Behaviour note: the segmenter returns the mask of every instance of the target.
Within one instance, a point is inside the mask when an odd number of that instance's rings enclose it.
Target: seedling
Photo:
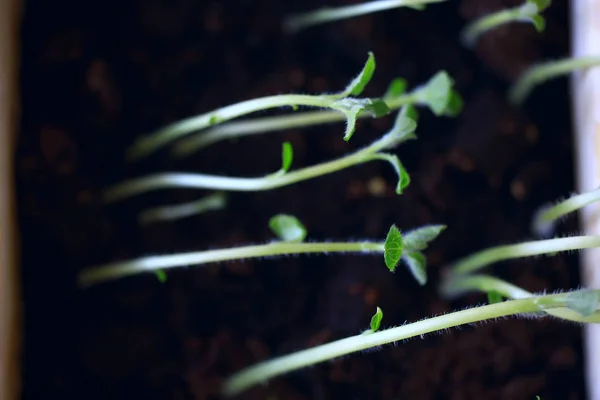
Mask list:
[[[222,392],[226,396],[234,396],[255,385],[263,383],[275,377],[329,360],[368,349],[437,331],[472,323],[515,315],[542,316],[549,314],[574,322],[600,322],[599,302],[600,290],[582,290],[555,294],[524,297],[489,305],[471,308],[384,330],[379,330],[346,338],[259,363],[235,374],[225,382]]]
[[[410,271],[420,284],[426,284],[425,258],[420,251],[425,249],[429,241],[433,240],[445,227],[438,225],[428,226],[414,230],[405,234],[406,239],[403,247],[397,248],[399,230],[393,225],[384,242],[371,241],[351,242],[303,242],[306,236],[306,229],[294,216],[282,214],[273,217],[269,222],[270,227],[280,240],[265,244],[167,255],[153,256],[93,267],[83,271],[79,279],[80,285],[84,287],[145,272],[153,272],[160,271],[159,280],[164,281],[163,273],[167,269],[227,261],[274,256],[313,253],[322,254],[337,253],[380,254],[384,256],[385,263],[391,271],[395,271],[396,267],[402,259],[406,262]],[[417,271],[407,260],[407,254],[419,254],[423,262]]]
[[[300,128],[324,124],[345,121],[345,115],[335,111],[322,111],[311,111],[295,112],[291,114],[228,122],[221,125],[210,127],[198,134],[191,135],[175,143],[171,152],[174,157],[181,158],[189,156],[200,150],[220,141],[251,135],[264,134],[294,128]],[[461,97],[454,88],[454,82],[447,72],[439,71],[429,81],[406,93],[407,83],[402,77],[394,79],[381,99],[385,103],[389,110],[397,110],[404,106],[410,105],[427,107],[437,116],[453,117],[459,114],[463,105]],[[357,119],[371,117],[370,113],[362,111],[358,113]]]
[[[381,99],[357,98],[362,92],[372,77],[376,65],[373,53],[369,53],[368,59],[360,73],[340,93],[315,95],[290,94],[271,96],[244,101],[174,123],[148,136],[141,138],[134,144],[129,153],[129,159],[134,160],[149,155],[164,146],[179,138],[189,134],[254,112],[276,108],[289,107],[295,110],[301,106],[323,108],[332,110],[339,113],[345,117],[347,124],[344,137],[348,141],[354,132],[357,115],[362,112],[374,117],[379,117],[387,114],[391,111]]]
[[[284,29],[289,32],[295,32],[316,25],[369,14],[376,12],[388,10],[403,7],[411,8],[417,10],[424,10],[427,4],[441,2],[447,0],[374,0],[368,2],[352,5],[334,8],[322,8],[319,10],[292,16],[284,21]]]
[[[578,70],[594,67],[600,65],[600,56],[586,56],[588,57],[572,58],[542,63],[535,65],[526,70],[513,85],[510,89],[509,94],[509,99],[512,104],[519,105],[523,102],[535,86],[543,82],[572,72]]]
[[[532,229],[535,234],[542,237],[547,237],[552,235],[556,223],[568,214],[578,210],[590,204],[600,201],[600,188],[592,191],[576,195],[573,196],[554,205],[545,206],[538,211],[535,216],[532,223]]]
[[[546,25],[543,16],[539,14],[550,6],[552,0],[527,0],[526,2],[516,7],[502,10],[485,16],[476,20],[467,26],[463,31],[461,38],[463,45],[470,47],[474,46],[478,38],[483,34],[502,25],[509,23],[520,22],[531,23],[539,33],[544,31]]]
[[[381,138],[365,148],[335,160],[288,172],[292,161],[292,147],[284,144],[282,152],[282,166],[280,170],[272,174],[258,178],[244,178],[188,173],[161,173],[127,181],[116,185],[105,191],[104,198],[106,202],[112,202],[153,190],[173,188],[208,189],[224,191],[259,191],[270,190],[325,175],[368,162],[377,160],[388,161],[397,172],[398,178],[396,191],[399,195],[409,183],[410,178],[397,156],[384,152],[407,140],[415,138],[416,121],[410,116],[413,112],[412,107],[406,106],[398,115],[392,129]]]

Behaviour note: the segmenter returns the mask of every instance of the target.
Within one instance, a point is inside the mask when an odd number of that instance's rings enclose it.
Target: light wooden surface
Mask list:
[[[0,0],[0,400],[15,400],[19,398],[20,384],[20,367],[19,363],[20,353],[20,306],[16,253],[16,242],[13,173],[13,146],[17,117],[17,90],[18,30],[19,23],[18,0]]]
[[[572,80],[573,114],[575,141],[575,158],[576,162],[578,191],[587,191],[600,187],[600,68],[593,68],[586,71],[581,71],[574,74]],[[590,55],[600,55],[600,0],[571,0],[572,50],[574,57]],[[586,381],[589,400],[600,400],[600,325],[589,325],[584,328],[584,351],[586,366]],[[600,249],[585,250],[581,256],[581,277],[583,286],[600,288]],[[587,234],[600,235],[600,204],[595,204],[585,208],[580,215],[582,227]]]

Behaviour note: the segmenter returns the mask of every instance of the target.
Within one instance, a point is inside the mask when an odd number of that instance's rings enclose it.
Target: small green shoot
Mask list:
[[[282,167],[281,169],[284,173],[289,171],[293,161],[293,149],[292,145],[288,142],[284,142],[282,146]]]
[[[342,92],[331,95],[309,95],[291,94],[263,97],[245,101],[218,109],[204,114],[179,121],[138,140],[129,151],[130,160],[138,159],[149,155],[175,140],[194,132],[208,128],[217,124],[259,111],[283,107],[287,106],[293,109],[298,106],[325,108],[333,110],[347,117],[347,128],[344,136],[348,141],[354,131],[355,116],[360,112],[376,117],[380,117],[387,114],[391,111],[383,100],[351,97],[361,93],[371,78],[375,69],[375,60],[373,54],[369,53],[368,59],[363,69]]]
[[[487,294],[489,304],[494,304],[499,303],[503,301],[503,296],[499,293],[496,291],[489,291]]]
[[[463,106],[463,102],[459,94],[453,90],[454,82],[447,72],[441,71],[433,77],[422,87],[416,93],[419,102],[428,105],[429,107],[436,116],[441,116],[456,117],[462,110]]]
[[[311,12],[292,16],[285,20],[284,25],[284,29],[289,32],[293,33],[305,28],[321,24],[350,18],[370,14],[376,12],[402,7],[412,8],[420,11],[425,9],[426,4],[441,2],[447,0],[373,0],[362,3],[334,8],[324,8]]]
[[[225,208],[227,197],[225,193],[221,192],[217,192],[205,197],[191,202],[169,206],[163,206],[150,209],[140,213],[138,220],[140,224],[146,224],[164,221],[171,221],[189,217],[205,213],[211,211],[219,210]]]
[[[502,25],[515,22],[520,22],[531,23],[535,28],[537,32],[542,32],[545,28],[545,19],[539,14],[551,5],[551,0],[527,0],[526,2],[516,7],[502,10],[485,16],[469,24],[463,31],[461,35],[462,44],[468,47],[473,47],[480,36],[485,33]]]
[[[392,225],[389,230],[384,244],[384,260],[387,267],[391,272],[395,272],[396,269],[399,262],[402,257],[403,251],[403,239],[401,233],[398,228],[394,225]]]
[[[408,111],[406,107],[399,112],[391,130],[381,138],[365,148],[335,160],[300,169],[285,173],[278,172],[259,178],[242,178],[190,173],[161,173],[123,182],[107,189],[104,194],[105,202],[113,202],[154,190],[174,188],[207,189],[226,191],[259,191],[270,190],[336,172],[357,165],[376,160],[386,161],[392,165],[398,174],[398,181],[396,192],[400,195],[409,182],[408,174],[400,162],[397,156],[382,152],[385,150],[393,148],[405,141],[415,139],[416,122],[407,117]],[[284,157],[284,167],[286,162]]]
[[[596,290],[588,289],[584,289],[568,293],[566,302],[567,307],[575,311],[583,317],[588,317],[597,312],[599,308],[600,302],[600,293]]]
[[[370,332],[374,333],[375,332],[379,330],[383,317],[383,313],[380,307],[377,307],[376,313],[372,316],[370,323]]]
[[[300,242],[304,241],[307,235],[307,230],[299,220],[295,216],[286,214],[279,214],[272,217],[269,221],[269,226],[279,239],[286,242]]]
[[[156,270],[155,273],[157,278],[159,282],[164,284],[167,280],[167,276],[164,270]]]
[[[511,87],[508,94],[509,100],[513,105],[519,105],[523,103],[526,98],[536,85],[551,79],[568,74],[575,71],[595,67],[600,65],[600,56],[587,56],[578,58],[571,58],[537,64],[527,69]]]

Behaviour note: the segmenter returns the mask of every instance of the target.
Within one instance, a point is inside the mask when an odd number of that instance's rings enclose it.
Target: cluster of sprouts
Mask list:
[[[304,168],[293,169],[293,149],[290,143],[282,143],[281,169],[265,176],[248,178],[181,172],[168,172],[125,181],[107,189],[103,198],[109,203],[156,190],[179,188],[213,190],[213,194],[190,203],[163,206],[141,212],[139,219],[141,224],[185,218],[226,207],[226,192],[271,190],[333,173],[373,161],[385,161],[394,169],[398,177],[396,192],[399,196],[409,185],[410,177],[394,151],[401,144],[416,137],[418,107],[426,107],[437,116],[454,117],[462,110],[462,101],[450,76],[442,70],[423,84],[408,90],[408,83],[400,78],[394,80],[382,96],[375,98],[360,97],[375,70],[375,56],[370,53],[362,71],[339,93],[310,95],[286,94],[247,100],[174,123],[140,139],[132,146],[128,154],[130,160],[137,160],[170,145],[172,157],[187,157],[219,141],[301,127],[345,121],[344,140],[352,140],[358,118],[376,118],[396,113],[393,124],[386,134],[363,148],[339,158]],[[482,292],[488,294],[489,304],[470,308],[387,329],[382,329],[383,310],[378,306],[368,329],[357,335],[265,361],[236,373],[223,385],[223,394],[231,396],[280,375],[341,356],[431,332],[480,321],[515,315],[549,316],[579,323],[600,323],[600,290],[582,289],[550,294],[534,293],[482,272],[490,264],[512,259],[571,250],[600,247],[600,236],[552,237],[555,223],[566,215],[600,199],[600,190],[575,196],[555,205],[545,207],[536,214],[532,226],[535,233],[544,239],[490,248],[461,259],[449,267],[438,287],[441,296],[452,298],[468,292]],[[278,214],[267,223],[277,238],[269,243],[166,255],[156,255],[91,267],[80,273],[79,284],[84,287],[143,273],[154,273],[163,283],[167,278],[167,271],[172,268],[278,255],[351,253],[377,255],[383,258],[383,265],[393,273],[401,263],[421,286],[427,284],[426,251],[428,244],[447,228],[443,225],[429,225],[406,231],[391,225],[386,239],[356,242],[307,240],[308,232],[299,220],[292,215]],[[284,24],[289,31],[296,31],[310,26],[403,6],[422,11],[428,3],[441,3],[445,0],[375,0],[367,3],[338,8],[329,8],[290,17]],[[541,33],[546,24],[540,13],[550,6],[550,0],[528,0],[520,6],[487,15],[467,25],[462,35],[463,44],[471,47],[482,34],[501,25],[514,22],[529,22]],[[515,105],[521,104],[534,86],[548,79],[600,63],[600,57],[555,61],[533,66],[510,88],[509,99]],[[292,112],[281,115],[248,120],[236,120],[258,111],[287,108]],[[314,111],[297,111],[311,106]]]

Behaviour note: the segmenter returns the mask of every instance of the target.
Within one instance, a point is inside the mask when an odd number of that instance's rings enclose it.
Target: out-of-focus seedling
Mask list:
[[[539,14],[550,6],[552,0],[527,0],[526,2],[516,7],[502,10],[496,12],[482,17],[469,24],[463,31],[461,35],[462,44],[468,47],[474,46],[478,38],[485,33],[502,25],[509,23],[520,22],[531,23],[539,33],[545,29],[545,21],[543,16]]]
[[[448,0],[373,0],[362,3],[334,8],[325,7],[315,11],[291,16],[284,21],[284,29],[288,32],[293,33],[306,28],[317,25],[369,14],[382,11],[403,7],[411,8],[419,11],[424,10],[427,4],[442,2]]]

